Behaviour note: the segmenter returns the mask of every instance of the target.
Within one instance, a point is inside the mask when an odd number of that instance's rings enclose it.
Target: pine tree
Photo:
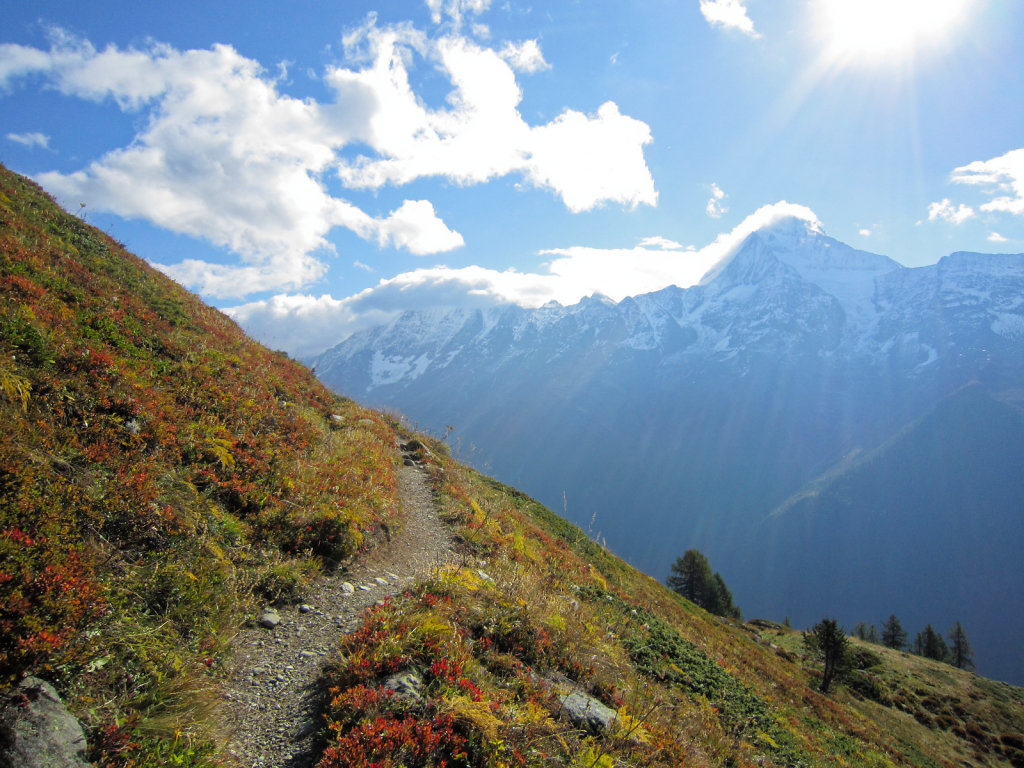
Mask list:
[[[809,653],[823,662],[823,673],[820,689],[822,693],[828,693],[833,682],[849,668],[849,641],[845,633],[835,619],[824,619],[809,631],[803,634],[803,643]]]
[[[690,549],[681,557],[677,558],[671,567],[672,572],[666,580],[667,586],[706,610],[717,615],[739,618],[741,613],[734,603],[732,595],[721,575],[712,572],[708,559],[696,549]]]
[[[733,597],[724,580],[720,573],[715,572],[712,581],[712,607],[707,609],[714,614],[731,618],[740,619],[742,614],[739,609],[734,603]]]
[[[712,573],[709,563],[706,557],[696,549],[690,549],[683,556],[676,559],[671,568],[672,572],[666,582],[669,587],[691,601],[703,607],[708,603]]]
[[[923,657],[945,662],[949,660],[949,650],[942,636],[929,624],[926,628],[917,634],[913,646],[913,652],[918,655]]]
[[[973,659],[973,651],[961,624],[958,620],[950,631],[948,636],[950,641],[949,651],[950,655],[950,663],[961,669],[972,670],[975,666]]]
[[[908,636],[895,614],[891,614],[888,620],[884,622],[882,626],[881,639],[882,644],[890,648],[901,650],[906,646]]]
[[[874,624],[868,625],[863,621],[854,626],[853,635],[863,641],[877,644],[880,642],[879,635],[877,628]]]

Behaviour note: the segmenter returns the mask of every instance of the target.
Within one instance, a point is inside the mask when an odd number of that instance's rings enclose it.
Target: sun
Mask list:
[[[817,0],[818,30],[823,39],[828,57],[838,61],[857,60],[867,62],[911,57],[921,48],[933,45],[944,40],[967,11],[972,0]]]

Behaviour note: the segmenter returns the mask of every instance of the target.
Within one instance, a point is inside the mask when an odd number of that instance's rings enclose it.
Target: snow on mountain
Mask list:
[[[1024,336],[1024,255],[953,254],[928,267],[905,268],[890,258],[853,248],[824,234],[817,223],[791,216],[752,233],[707,274],[700,284],[684,290],[674,286],[618,302],[596,295],[569,307],[552,304],[533,310],[510,305],[481,309],[436,309],[404,313],[389,324],[356,334],[315,361],[324,381],[338,380],[344,387],[363,394],[382,387],[410,385],[431,371],[468,365],[493,369],[505,363],[542,354],[547,361],[583,348],[658,353],[666,359],[736,360],[755,354],[800,354],[864,360],[883,366],[896,359],[918,373],[950,353],[951,336],[972,333],[976,344],[985,331],[1007,341]]]

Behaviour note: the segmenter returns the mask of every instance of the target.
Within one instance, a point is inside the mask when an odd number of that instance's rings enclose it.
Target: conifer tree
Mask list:
[[[668,578],[666,582],[669,587],[691,601],[703,607],[708,602],[709,588],[712,578],[712,573],[708,560],[702,553],[695,549],[690,549],[681,557],[677,558],[671,567],[672,574]]]
[[[882,626],[881,639],[882,644],[890,648],[901,650],[906,646],[908,636],[895,614],[891,614],[888,620],[885,621]]]
[[[913,652],[917,655],[944,662],[949,660],[949,650],[941,634],[939,633],[929,624],[926,628],[917,634],[913,646]]]
[[[973,659],[973,651],[967,638],[966,633],[960,622],[958,620],[950,631],[948,636],[950,641],[949,649],[950,659],[950,663],[961,669],[972,670],[975,666]]]
[[[706,610],[717,615],[739,618],[741,613],[734,603],[732,595],[721,575],[713,572],[705,555],[695,549],[690,549],[681,557],[677,558],[671,567],[672,572],[666,580],[667,586]]]
[[[734,603],[733,597],[724,580],[720,573],[715,572],[713,576],[712,587],[712,607],[708,610],[717,615],[739,619],[741,618],[741,613],[738,607]]]
[[[828,693],[834,681],[849,668],[849,641],[844,631],[838,624],[836,620],[823,618],[821,622],[815,625],[810,631],[803,634],[803,643],[809,653],[823,662],[823,673],[820,689],[822,693]]]

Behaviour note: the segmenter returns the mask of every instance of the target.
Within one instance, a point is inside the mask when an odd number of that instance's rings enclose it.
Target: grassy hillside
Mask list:
[[[102,766],[228,765],[218,711],[232,634],[259,601],[299,599],[307,576],[372,545],[382,524],[401,525],[396,496],[397,443],[409,437],[392,419],[329,394],[303,367],[248,340],[234,324],[56,205],[34,185],[0,167],[0,640],[0,685],[31,672],[53,681],[88,730],[94,758]],[[461,561],[368,613],[361,630],[342,639],[324,681],[325,766],[731,766],[883,766],[1024,765],[1024,691],[903,654],[859,646],[857,672],[828,698],[815,691],[818,669],[802,655],[799,633],[766,624],[739,625],[714,618],[604,551],[574,527],[527,497],[449,460],[443,445],[423,436],[426,464],[444,519],[455,529]],[[611,728],[589,732],[570,723],[559,696],[576,690],[618,713]],[[423,681],[418,696],[395,696],[382,685],[389,676],[410,670]]]
[[[229,637],[256,600],[288,597],[321,561],[347,558],[371,540],[380,523],[395,516],[396,433],[393,421],[326,392],[304,367],[249,340],[231,320],[201,302],[99,232],[64,212],[29,181],[0,169],[0,686],[30,670],[52,679],[115,754],[132,742],[159,755],[152,764],[168,763],[176,740],[187,752],[191,737],[214,737],[210,710],[218,700],[217,682]]]

